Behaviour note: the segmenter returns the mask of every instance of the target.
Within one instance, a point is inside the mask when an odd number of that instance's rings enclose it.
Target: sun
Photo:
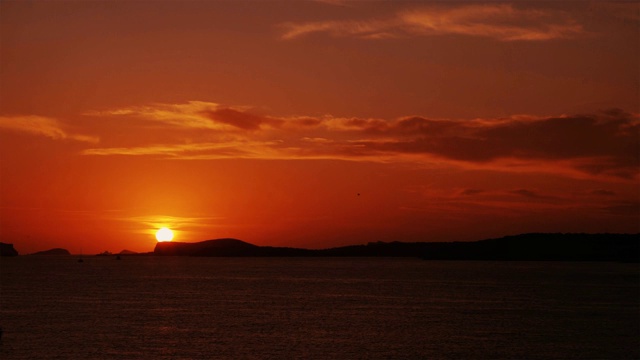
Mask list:
[[[172,231],[169,228],[163,227],[156,232],[156,238],[158,242],[165,242],[170,241],[172,240],[174,235]]]

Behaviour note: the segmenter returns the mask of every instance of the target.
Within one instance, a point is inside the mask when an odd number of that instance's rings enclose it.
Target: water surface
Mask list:
[[[640,358],[640,277],[637,264],[546,262],[443,262],[396,258],[202,258],[180,257],[124,257],[120,262],[112,257],[85,257],[82,264],[74,257],[35,257],[0,258],[0,324],[4,329],[0,352],[2,359],[137,359],[321,359],[518,358]]]

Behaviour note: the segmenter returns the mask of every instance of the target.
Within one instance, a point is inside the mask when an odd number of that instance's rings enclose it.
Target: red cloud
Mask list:
[[[597,114],[541,118],[533,120],[506,119],[486,120],[454,121],[433,120],[416,117],[398,120],[383,131],[376,130],[378,135],[389,135],[393,136],[380,141],[365,140],[357,143],[373,151],[414,154],[429,154],[454,160],[475,163],[489,162],[506,158],[543,161],[548,160],[575,160],[574,167],[581,171],[593,174],[604,174],[629,178],[637,175],[640,162],[640,130],[638,117],[619,110],[612,110]],[[371,133],[371,127],[366,126],[361,131]]]
[[[276,125],[280,125],[283,121],[281,120],[258,116],[247,112],[244,112],[229,108],[220,108],[222,109],[208,110],[202,113],[215,122],[218,122],[230,125],[245,130],[258,130],[263,124]]]
[[[502,41],[540,41],[572,38],[584,33],[584,28],[565,13],[549,9],[539,9],[516,7],[510,4],[483,4],[457,5],[450,6],[431,6],[402,11],[390,17],[381,19],[334,20],[300,23],[289,22],[281,25],[284,30],[281,39],[289,40],[315,33],[324,33],[338,37],[353,37],[365,39],[380,39],[411,36],[459,35],[490,38]]]
[[[167,156],[184,159],[232,157],[275,158],[341,159],[371,161],[409,161],[505,171],[541,171],[574,176],[587,175],[623,179],[633,179],[638,176],[640,160],[640,117],[617,109],[591,114],[549,117],[515,116],[506,118],[462,120],[433,119],[417,116],[388,120],[372,118],[298,117],[273,117],[254,114],[242,108],[222,107],[214,103],[191,102],[186,104],[158,104],[153,106],[111,111],[106,114],[117,116],[134,114],[148,121],[160,122],[176,129],[200,129],[204,140],[189,139],[189,144],[154,144],[132,148],[87,149],[83,154],[136,154]]]

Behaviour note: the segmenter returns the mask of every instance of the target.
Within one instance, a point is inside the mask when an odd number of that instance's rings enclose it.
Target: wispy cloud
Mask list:
[[[598,196],[607,196],[607,197],[616,195],[616,192],[610,190],[604,189],[593,189],[590,194]]]
[[[154,231],[161,227],[170,227],[175,230],[179,230],[187,228],[208,226],[213,221],[221,219],[217,217],[183,217],[164,215],[147,215],[145,216],[115,217],[116,220],[126,221],[143,224],[150,229],[154,230]]]
[[[459,195],[468,196],[473,196],[481,194],[486,192],[485,190],[472,188],[465,188],[467,189],[463,189],[458,192]]]
[[[464,219],[471,214],[475,216],[482,215],[494,217],[501,217],[510,216],[519,217],[525,214],[530,215],[534,213],[546,214],[562,212],[577,208],[583,210],[587,208],[592,209],[604,206],[601,202],[594,205],[593,201],[583,199],[565,193],[533,189],[518,189],[514,190],[504,189],[483,190],[479,189],[462,189],[440,188],[434,189],[427,187],[416,193],[417,198],[428,199],[430,204],[438,204],[438,212],[448,213],[460,220]],[[434,211],[426,207],[422,207],[422,211]]]
[[[607,214],[615,215],[620,216],[628,216],[637,219],[640,214],[640,201],[636,200],[631,201],[620,201],[614,202],[600,209]]]
[[[220,221],[221,217],[201,216],[192,216],[192,217],[152,214],[154,215],[132,216],[116,216],[106,217],[109,219],[128,223],[132,226],[130,231],[143,234],[154,235],[159,228],[166,227],[170,228],[174,233],[178,239],[183,238],[184,240],[186,234],[192,234],[200,229],[209,228],[214,224]]]
[[[508,193],[516,196],[526,198],[531,200],[535,200],[549,202],[556,202],[562,200],[561,198],[555,196],[544,194],[537,190],[531,189],[527,189],[521,188],[523,189],[517,189],[508,191]]]
[[[164,124],[174,127],[190,129],[204,129],[225,131],[234,130],[257,130],[264,126],[277,126],[280,122],[279,120],[250,113],[244,107],[230,107],[211,102],[195,101],[190,101],[183,104],[167,104],[161,103],[142,106],[135,106],[118,109],[86,112],[86,116],[121,116],[132,117]]]
[[[575,177],[586,176],[632,179],[638,177],[640,161],[640,116],[619,110],[611,110],[594,114],[568,115],[545,117],[521,115],[503,118],[462,120],[434,119],[416,116],[388,120],[373,118],[305,117],[276,117],[256,115],[247,109],[225,107],[194,111],[183,111],[193,103],[179,105],[158,104],[159,111],[150,106],[140,108],[135,114],[150,121],[159,121],[173,128],[190,128],[206,120],[227,127],[203,127],[209,130],[198,133],[201,138],[175,143],[139,145],[132,147],[94,148],[83,151],[84,155],[158,156],[175,159],[210,159],[233,158],[258,159],[332,159],[385,162],[398,161],[510,172],[546,172]],[[113,110],[111,114],[120,115],[125,111]]]
[[[491,38],[501,41],[538,41],[573,38],[585,32],[582,26],[565,13],[556,10],[520,8],[509,4],[471,4],[473,5],[434,6],[417,8],[398,12],[392,17],[381,19],[366,19],[341,21],[291,22],[280,25],[283,30],[281,38],[285,40],[295,39],[315,33],[324,33],[338,37],[352,37],[374,39],[395,37],[418,36],[457,35]]]
[[[93,136],[70,133],[63,129],[63,124],[56,119],[42,116],[29,115],[27,116],[0,116],[0,129],[15,131],[46,137],[56,140],[69,140],[92,143],[98,143],[99,139]]]
[[[184,104],[153,104],[142,106],[135,106],[117,109],[98,111],[93,111],[83,114],[89,116],[116,116],[133,117],[165,124],[178,127],[201,129],[224,129],[225,127],[216,123],[203,114],[210,111],[215,111],[220,105],[215,103],[195,101],[190,101]]]
[[[266,159],[278,157],[277,152],[271,149],[277,142],[269,142],[251,141],[248,140],[244,141],[218,142],[178,144],[167,144],[133,147],[107,148],[96,148],[83,150],[80,154],[87,155],[94,155],[105,156],[110,155],[133,156],[161,156],[166,158],[181,159],[217,159],[240,158],[266,158]]]
[[[362,131],[375,132],[393,136],[375,140],[365,140],[357,143],[367,149],[410,154],[430,154],[453,160],[477,164],[494,164],[499,161],[504,162],[512,161],[513,167],[541,163],[571,168],[580,172],[596,175],[605,175],[624,178],[637,177],[640,160],[640,123],[637,116],[616,110],[597,114],[535,118],[531,117],[516,117],[505,119],[481,119],[466,121],[448,121],[434,120],[418,117],[400,119],[389,124],[385,128],[366,126]]]

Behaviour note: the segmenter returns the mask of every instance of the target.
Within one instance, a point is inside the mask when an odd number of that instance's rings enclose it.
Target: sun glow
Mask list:
[[[172,231],[169,228],[163,227],[156,232],[156,237],[157,241],[162,242],[172,241],[174,235]]]

